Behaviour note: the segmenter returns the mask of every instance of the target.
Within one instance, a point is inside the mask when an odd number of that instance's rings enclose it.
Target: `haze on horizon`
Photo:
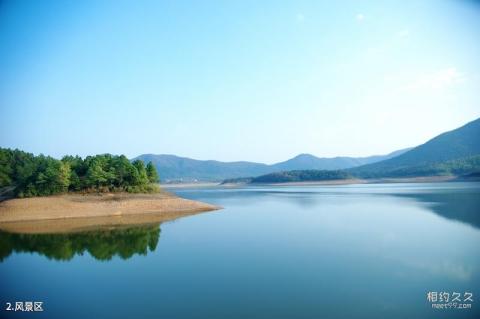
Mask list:
[[[418,145],[443,132],[454,129],[480,117],[478,91],[480,85],[480,4],[473,1],[403,1],[398,3],[374,1],[344,1],[340,4],[329,1],[284,1],[281,6],[275,1],[202,2],[134,1],[7,1],[0,2],[0,146],[60,157],[65,154],[87,155],[101,153],[123,154],[132,157],[145,153],[172,154],[199,159],[213,159],[226,161],[245,160],[270,163],[282,161],[301,153],[309,153],[321,157],[374,155]]]

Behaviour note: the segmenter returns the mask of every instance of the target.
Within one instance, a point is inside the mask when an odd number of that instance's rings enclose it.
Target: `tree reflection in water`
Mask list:
[[[106,230],[98,230],[79,233],[63,234],[25,234],[9,233],[0,231],[0,261],[4,260],[14,252],[24,252],[37,253],[45,256],[50,259],[67,261],[72,259],[77,255],[83,255],[86,251],[93,257],[98,260],[105,261],[111,260],[114,256],[118,256],[123,259],[130,259],[134,254],[145,255],[150,251],[154,251],[158,243],[161,230],[159,224],[132,228],[121,228]]]

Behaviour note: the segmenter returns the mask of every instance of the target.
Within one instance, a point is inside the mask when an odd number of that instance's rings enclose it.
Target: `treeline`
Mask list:
[[[43,155],[38,156],[18,150],[0,148],[0,187],[12,187],[15,196],[20,197],[45,196],[73,191],[96,192],[112,192],[116,191],[137,192],[153,192],[159,190],[156,184],[159,180],[156,169],[151,162],[146,165],[140,160],[130,162],[124,155],[116,156],[108,154],[89,156],[84,159],[78,156],[66,156],[59,160]]]
[[[403,166],[391,168],[392,167],[383,167],[379,165],[373,167],[369,166],[355,168],[347,170],[349,173],[360,178],[381,178],[386,177],[393,178],[410,177],[433,176],[438,176],[453,175],[457,176],[470,174],[480,172],[480,155],[476,155],[447,161],[409,166]]]
[[[227,184],[246,184],[251,183],[254,178],[255,177],[241,177],[237,178],[232,178],[226,179],[221,182],[222,185]]]
[[[291,182],[312,181],[335,180],[352,178],[352,176],[344,171],[338,170],[295,170],[291,171],[286,171],[268,174],[257,177],[251,179],[250,183],[278,183]]]
[[[369,165],[343,170],[301,170],[287,171],[272,173],[256,177],[249,177],[226,179],[221,184],[237,183],[241,184],[270,183],[278,183],[312,181],[320,181],[346,179],[356,178],[363,179],[386,178],[402,178],[449,175],[469,177],[477,177],[480,173],[480,155],[476,155],[447,161],[409,166],[394,167],[378,165]]]

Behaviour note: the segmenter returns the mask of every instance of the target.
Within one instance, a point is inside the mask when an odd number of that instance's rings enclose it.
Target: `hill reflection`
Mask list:
[[[37,253],[50,259],[66,261],[73,259],[77,255],[83,255],[86,251],[93,257],[98,260],[105,261],[111,260],[114,256],[118,256],[123,259],[128,259],[135,255],[145,255],[150,251],[155,251],[160,237],[160,224],[131,228],[120,228],[108,230],[98,230],[79,233],[63,234],[25,234],[9,233],[0,231],[0,261],[4,260],[14,252],[22,252]]]
[[[428,206],[430,210],[441,217],[462,222],[470,225],[476,228],[480,229],[480,194],[476,191],[472,191],[470,192],[454,192],[450,193],[444,192],[433,193],[397,194],[399,196],[413,199]]]

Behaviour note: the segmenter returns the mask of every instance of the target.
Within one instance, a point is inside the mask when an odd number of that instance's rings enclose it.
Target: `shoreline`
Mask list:
[[[335,180],[315,181],[311,181],[289,182],[282,183],[248,184],[251,185],[256,185],[260,186],[264,185],[273,186],[290,186],[327,185],[325,186],[332,185],[347,185],[370,184],[385,184],[408,183],[423,183],[446,182],[450,182],[459,181],[457,176],[433,176],[429,177],[422,177],[400,178],[388,178],[366,179],[351,179]]]
[[[218,186],[221,182],[187,182],[185,183],[170,183],[160,184],[161,188],[166,189],[173,189],[192,188],[205,188],[214,187]]]
[[[292,182],[270,183],[224,183],[220,182],[216,183],[194,184],[175,184],[175,186],[171,187],[172,191],[175,189],[190,188],[208,188],[217,187],[224,188],[247,187],[274,186],[313,186],[317,185],[322,186],[348,185],[371,184],[384,184],[407,183],[426,183],[449,182],[476,182],[480,181],[480,178],[464,178],[460,176],[422,176],[424,177],[386,178],[358,179],[353,178],[349,179],[325,180],[321,181],[300,181]],[[161,187],[168,188],[165,184]]]
[[[38,233],[52,233],[78,231],[99,227],[107,227],[150,224],[170,221],[182,217],[220,209],[221,207],[201,202],[181,198],[169,193],[163,192],[155,194],[137,194],[115,193],[89,195],[75,194],[70,194],[7,200],[0,203],[0,230],[11,232]]]

